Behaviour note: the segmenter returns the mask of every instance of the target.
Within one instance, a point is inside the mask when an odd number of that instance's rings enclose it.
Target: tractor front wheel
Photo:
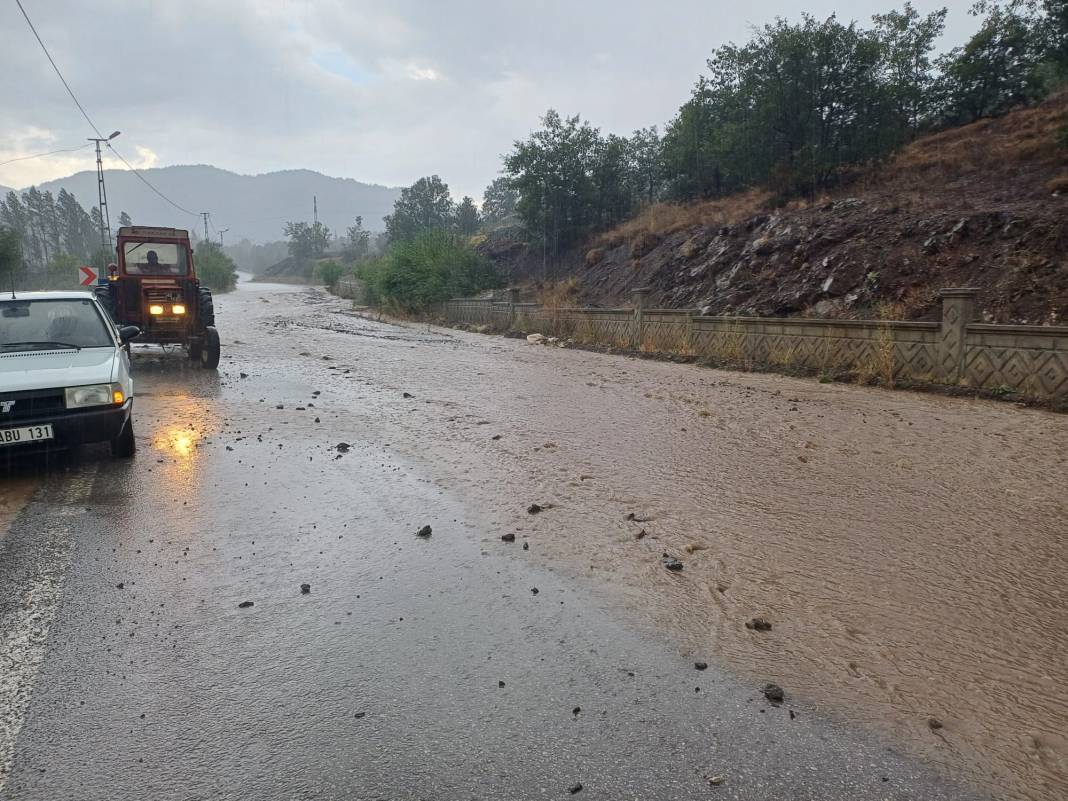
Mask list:
[[[221,346],[218,331],[213,327],[209,327],[205,329],[202,343],[200,349],[200,358],[201,366],[206,369],[217,369],[220,359]]]
[[[191,361],[198,362],[200,361],[203,348],[202,342],[198,339],[192,339],[188,345],[188,356]]]

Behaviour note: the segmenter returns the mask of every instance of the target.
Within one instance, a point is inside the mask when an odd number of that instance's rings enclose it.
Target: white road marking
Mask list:
[[[82,474],[67,483],[60,496],[52,501],[56,506],[56,519],[36,533],[40,554],[34,565],[36,572],[27,576],[24,584],[8,587],[6,591],[18,600],[0,620],[0,793],[4,788],[13,764],[16,743],[28,709],[58,603],[63,581],[71,561],[72,526],[62,518],[80,515],[89,496],[97,470],[96,465],[86,465]]]

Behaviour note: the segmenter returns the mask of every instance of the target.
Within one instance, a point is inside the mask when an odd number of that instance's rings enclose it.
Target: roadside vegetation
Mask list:
[[[194,250],[194,263],[197,275],[202,284],[208,287],[216,294],[232,291],[236,286],[237,280],[236,267],[232,259],[224,253],[221,247],[213,242],[199,241]]]
[[[490,261],[474,250],[460,233],[442,228],[422,230],[395,243],[380,257],[366,261],[357,270],[357,275],[364,283],[364,303],[407,314],[417,314],[429,310],[433,305],[453,297],[467,296],[498,285],[499,279]]]

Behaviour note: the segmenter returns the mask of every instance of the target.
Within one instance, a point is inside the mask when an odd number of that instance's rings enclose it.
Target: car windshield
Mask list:
[[[87,299],[38,299],[28,300],[16,299],[0,301],[0,352],[9,352],[71,348],[114,347],[114,341],[108,327],[93,301]]]
[[[186,275],[188,271],[187,249],[184,244],[156,242],[124,242],[123,253],[126,273],[132,275]]]

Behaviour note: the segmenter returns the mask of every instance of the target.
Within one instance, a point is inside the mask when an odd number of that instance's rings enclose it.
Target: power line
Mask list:
[[[87,143],[76,147],[51,151],[44,153],[22,156],[0,162],[0,166],[2,166],[20,161],[49,156],[62,153],[74,152],[93,146]]]
[[[192,215],[197,215],[189,210],[180,205],[168,197],[151,183],[118,152],[110,142],[107,145],[108,149],[132,172],[147,186],[156,194],[176,209],[184,213]]]
[[[15,1],[35,37],[57,75],[73,101],[94,132],[103,140],[109,139],[103,136],[82,105],[67,82],[34,26],[20,0]],[[106,147],[131,171],[156,194],[176,209],[188,214],[195,214],[176,203],[164,194],[151,183],[134,167],[108,142]]]

